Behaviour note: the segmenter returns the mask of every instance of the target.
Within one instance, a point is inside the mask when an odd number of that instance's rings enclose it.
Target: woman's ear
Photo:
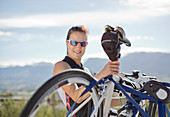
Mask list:
[[[68,43],[69,43],[66,39],[66,45],[68,48]]]

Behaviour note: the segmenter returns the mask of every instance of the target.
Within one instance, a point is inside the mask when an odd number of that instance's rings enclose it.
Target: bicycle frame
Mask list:
[[[106,91],[100,98],[96,108],[93,111],[91,115],[91,117],[92,117],[96,114],[101,103],[104,99],[104,97],[106,97],[105,100],[104,111],[103,116],[106,117],[108,115],[112,98],[113,90],[115,85],[124,95],[125,95],[128,100],[123,108],[125,108],[125,106],[130,106],[132,108],[133,116],[134,117],[135,117],[136,113],[136,109],[145,117],[151,117],[148,114],[147,110],[144,111],[139,105],[136,101],[139,100],[148,100],[154,103],[158,104],[159,117],[166,117],[166,112],[168,116],[169,117],[170,117],[170,113],[168,109],[166,104],[165,104],[160,101],[156,100],[156,99],[141,92],[132,88],[128,87],[117,82],[116,81],[116,77],[114,74],[112,78],[112,76],[108,76],[109,82],[100,81],[97,83],[102,82],[105,84],[107,84],[107,87],[105,91]],[[82,94],[80,97],[89,91],[97,82],[96,80],[93,80],[90,84]],[[129,96],[127,92],[131,92],[129,93],[134,94],[140,97],[136,98],[133,98]],[[164,86],[165,85],[168,87],[170,87],[170,83],[164,82]],[[70,109],[67,116],[71,113],[72,109]],[[74,103],[72,107],[73,109],[74,105]],[[75,104],[77,102],[76,100]]]
[[[132,106],[131,104],[131,106],[134,111],[133,110],[133,115],[135,115],[134,108],[135,108],[140,111],[143,116],[145,117],[149,117],[149,115],[143,110],[141,108],[136,102],[135,100],[142,100],[146,99],[158,104],[159,116],[160,117],[166,117],[166,111],[168,115],[168,117],[170,117],[170,114],[168,109],[167,108],[166,104],[162,103],[162,102],[155,99],[154,98],[147,95],[141,92],[128,87],[118,83],[112,78],[111,77],[109,78],[113,83],[114,81],[114,83],[122,92],[129,100],[127,103],[130,104],[129,102],[130,102],[134,105]],[[140,97],[135,99],[134,99],[129,96],[126,91],[128,91],[138,96]],[[168,85],[165,86],[169,86],[169,84],[170,83],[167,83]]]

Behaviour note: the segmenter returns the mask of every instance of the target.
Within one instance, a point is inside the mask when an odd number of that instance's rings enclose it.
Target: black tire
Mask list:
[[[60,88],[65,85],[72,83],[79,83],[84,86],[88,86],[93,79],[93,77],[87,73],[81,70],[69,70],[64,72],[63,72],[55,76],[50,79],[40,87],[30,99],[22,111],[20,115],[20,117],[34,117],[35,114],[41,105],[46,99],[49,96],[59,88]],[[95,88],[93,87],[91,91],[93,94],[93,98],[92,96],[93,103],[99,102],[98,101],[98,96]],[[99,114],[99,112],[97,116],[101,115]]]

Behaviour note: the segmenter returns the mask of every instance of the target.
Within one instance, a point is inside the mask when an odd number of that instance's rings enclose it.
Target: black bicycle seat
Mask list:
[[[105,32],[103,34],[101,41],[102,46],[104,50],[108,56],[111,61],[119,60],[117,59],[120,58],[120,45],[124,43],[127,46],[131,46],[131,45],[130,41],[126,38],[124,30],[120,27],[116,26],[118,27],[114,28],[108,25],[106,25],[105,28]]]

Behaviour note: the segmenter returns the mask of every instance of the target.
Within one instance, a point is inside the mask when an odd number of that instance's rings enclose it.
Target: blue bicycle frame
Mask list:
[[[169,117],[170,117],[170,113],[166,104],[165,104],[160,101],[156,100],[156,99],[141,92],[137,90],[133,89],[121,84],[116,82],[112,77],[113,76],[108,76],[107,78],[114,83],[121,92],[125,95],[128,100],[126,104],[123,108],[128,105],[129,106],[132,108],[133,113],[133,117],[135,117],[136,113],[136,109],[145,117],[151,117],[148,114],[146,108],[145,111],[140,107],[136,101],[139,100],[148,100],[154,103],[157,103],[158,105],[159,117],[166,117],[166,112],[168,116]],[[90,90],[96,83],[100,83],[103,82],[103,83],[105,82],[101,80],[98,82],[95,80],[93,80],[83,93],[82,93],[80,97],[82,96],[89,91],[90,91]],[[137,98],[133,98],[128,95],[127,92],[129,92],[138,96],[140,97]],[[76,101],[71,108],[68,113],[67,116],[69,115],[74,107],[74,106],[77,101]],[[167,86],[168,87],[170,87],[170,83],[164,82],[163,84]]]
[[[149,117],[148,113],[141,108],[136,102],[135,100],[150,100],[150,101],[158,104],[159,116],[160,117],[166,117],[166,112],[168,116],[169,117],[170,117],[170,113],[168,109],[166,104],[162,103],[162,102],[155,99],[154,98],[147,95],[141,92],[136,90],[123,85],[116,82],[112,77],[112,76],[107,77],[110,79],[108,80],[110,80],[115,83],[115,84],[118,88],[129,100],[127,103],[127,105],[131,106],[132,108],[134,117],[135,117],[136,114],[135,109],[135,108],[140,111],[141,114],[145,117]],[[128,95],[126,91],[127,91],[138,96],[140,97],[138,98],[132,98]],[[167,86],[170,86],[170,83],[163,83]]]

